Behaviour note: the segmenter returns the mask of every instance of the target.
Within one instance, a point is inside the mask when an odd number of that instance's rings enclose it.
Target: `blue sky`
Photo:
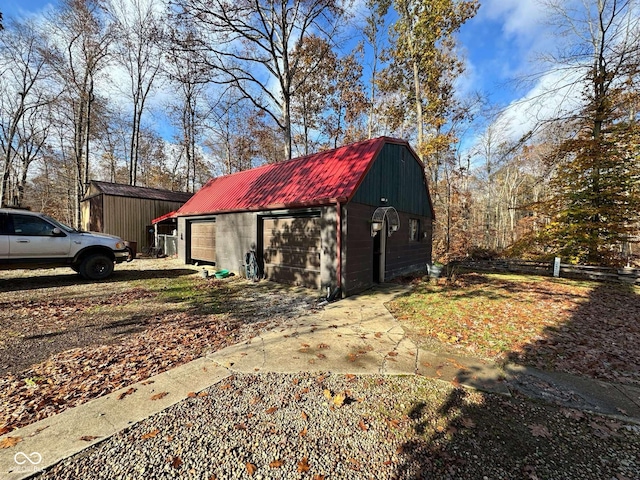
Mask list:
[[[489,96],[491,102],[503,107],[519,101],[538,88],[536,84],[517,87],[516,78],[531,71],[533,55],[537,52],[548,50],[552,48],[553,35],[548,35],[541,21],[545,14],[538,0],[481,0],[481,5],[477,15],[463,26],[459,38],[460,47],[467,58],[467,71],[459,83],[459,88],[467,93],[478,91]],[[55,6],[59,0],[0,0],[0,9],[6,17],[13,16],[19,18],[38,13],[47,7]],[[522,128],[515,127],[514,137],[528,130],[522,109],[517,108],[512,118],[516,118],[516,124],[522,122]]]
[[[463,27],[460,37],[461,45],[465,51],[469,61],[469,66],[466,78],[462,85],[471,90],[476,89],[488,92],[494,101],[501,103],[507,103],[525,93],[515,91],[511,79],[527,69],[534,44],[540,45],[540,33],[542,29],[539,21],[542,11],[536,0],[483,0],[477,16]],[[6,17],[10,16],[21,17],[41,11],[49,4],[55,6],[58,0],[1,0],[0,9]]]

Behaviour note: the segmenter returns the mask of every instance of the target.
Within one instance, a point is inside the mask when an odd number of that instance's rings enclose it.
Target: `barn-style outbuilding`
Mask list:
[[[411,271],[422,270],[431,260],[433,211],[422,163],[406,141],[382,137],[311,155],[212,179],[176,212],[179,238],[177,255],[186,263],[214,263],[217,268],[242,273],[246,252],[254,246],[266,279],[324,290],[340,288],[343,295],[353,294],[378,283]]]

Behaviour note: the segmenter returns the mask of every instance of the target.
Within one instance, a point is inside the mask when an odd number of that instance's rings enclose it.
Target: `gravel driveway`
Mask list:
[[[640,468],[640,427],[622,424],[598,417],[521,400],[459,389],[449,384],[418,377],[331,375],[296,374],[259,374],[253,375],[236,375],[166,410],[59,464],[37,478],[44,479],[164,479],[187,478],[212,480],[248,478],[265,479],[499,479],[635,479]]]

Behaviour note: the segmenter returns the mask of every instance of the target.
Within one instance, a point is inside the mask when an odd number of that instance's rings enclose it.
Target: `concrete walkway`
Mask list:
[[[303,316],[279,329],[267,332],[247,342],[232,346],[133,385],[0,437],[0,442],[9,437],[21,440],[12,447],[0,449],[0,478],[9,480],[25,478],[109,437],[119,431],[219,382],[234,372],[250,373],[269,372],[292,373],[303,371],[360,374],[421,375],[478,389],[507,395],[516,390],[530,397],[566,406],[609,415],[640,424],[640,389],[609,384],[559,373],[551,373],[514,365],[503,369],[489,361],[431,352],[418,348],[383,305],[398,295],[407,291],[405,287],[387,285],[375,290],[328,305],[323,311]]]

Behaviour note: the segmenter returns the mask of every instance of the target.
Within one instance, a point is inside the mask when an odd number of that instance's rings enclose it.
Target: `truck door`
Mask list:
[[[44,219],[36,216],[31,215],[11,214],[11,218],[13,226],[13,234],[9,236],[9,259],[45,259],[64,258],[69,255],[70,245],[70,237],[55,226]]]

